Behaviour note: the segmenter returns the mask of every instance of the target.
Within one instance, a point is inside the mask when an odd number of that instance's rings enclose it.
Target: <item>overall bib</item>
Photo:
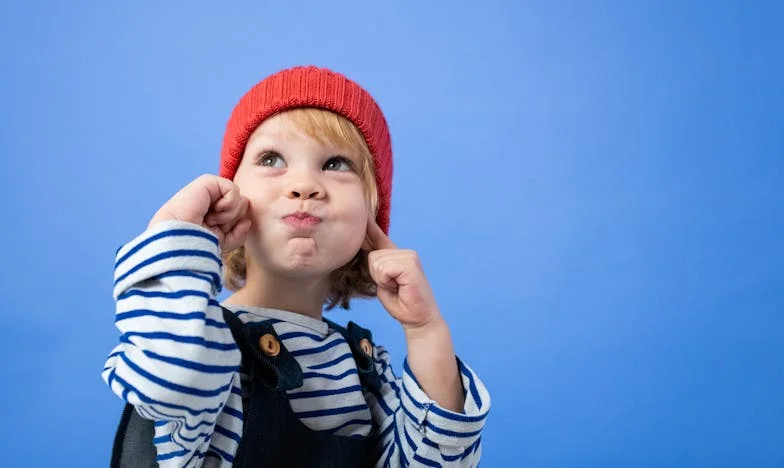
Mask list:
[[[304,425],[292,410],[286,392],[302,385],[302,369],[287,349],[283,346],[270,321],[244,325],[231,311],[224,308],[224,317],[242,354],[242,375],[248,377],[242,381],[243,419],[243,434],[232,464],[236,468],[293,467],[343,468],[373,466],[380,455],[376,425],[368,437],[346,437],[313,430]],[[140,417],[131,405],[126,404],[114,441],[111,468],[123,468],[156,467],[156,450],[152,441],[154,437],[154,422]],[[363,390],[378,394],[381,383],[373,361],[370,332],[349,321],[347,329],[328,321],[329,326],[342,334],[350,346],[357,368]],[[208,452],[207,457],[217,456]]]

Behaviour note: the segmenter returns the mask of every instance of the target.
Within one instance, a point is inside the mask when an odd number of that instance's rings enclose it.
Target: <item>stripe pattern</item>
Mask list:
[[[221,287],[221,262],[218,241],[210,231],[193,224],[173,221],[158,224],[118,250],[115,266],[116,325],[120,332],[119,343],[109,355],[101,376],[114,393],[134,406],[141,416],[155,421],[155,443],[160,467],[230,467],[242,434],[242,415],[240,353],[222,316],[222,310],[215,298]],[[455,413],[440,407],[423,392],[405,360],[401,378],[394,374],[387,351],[382,346],[375,349],[375,363],[383,384],[379,393],[363,392],[348,342],[325,322],[286,311],[226,305],[245,323],[270,321],[281,340],[303,369],[303,385],[287,393],[293,411],[308,428],[344,436],[368,436],[375,422],[381,433],[382,454],[376,466],[477,466],[481,455],[481,433],[491,402],[485,386],[468,366],[458,360],[466,398],[464,413]]]

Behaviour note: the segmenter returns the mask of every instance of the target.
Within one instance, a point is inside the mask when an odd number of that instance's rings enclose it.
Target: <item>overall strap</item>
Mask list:
[[[154,421],[140,417],[132,405],[126,403],[116,432],[112,448],[112,454],[109,468],[158,468],[156,448],[153,442],[154,434]]]
[[[350,321],[345,328],[327,319],[323,319],[327,324],[336,331],[341,334],[348,343],[352,352],[356,364],[362,386],[374,393],[378,393],[381,387],[381,381],[374,362],[374,351],[375,347],[372,338],[372,333],[368,330]]]
[[[301,368],[289,351],[285,348],[270,321],[245,324],[228,309],[222,306],[224,318],[242,354],[242,366],[248,375],[252,385],[260,385],[264,390],[279,391],[290,390],[302,386],[303,380],[303,374]],[[252,390],[243,385],[243,396]],[[267,346],[274,346],[271,351]]]

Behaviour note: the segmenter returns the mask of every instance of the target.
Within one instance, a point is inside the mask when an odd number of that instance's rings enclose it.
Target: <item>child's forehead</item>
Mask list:
[[[307,136],[302,128],[301,128],[290,118],[283,114],[277,114],[263,121],[253,132],[250,137],[249,141],[255,138],[261,138],[279,140],[286,140],[301,139]]]
[[[266,144],[287,144],[291,143],[304,144],[311,146],[318,146],[329,149],[345,151],[351,150],[352,146],[343,133],[337,129],[312,124],[312,122],[302,118],[290,111],[277,114],[265,120],[252,132],[247,144],[250,145],[259,140]]]
[[[267,120],[257,127],[251,135],[246,146],[290,146],[314,148],[330,148],[333,146],[324,141],[320,141],[306,134],[303,129],[299,128],[287,119],[273,119]]]

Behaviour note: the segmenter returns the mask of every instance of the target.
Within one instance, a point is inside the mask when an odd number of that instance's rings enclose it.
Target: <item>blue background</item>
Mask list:
[[[137,2],[4,2],[0,9],[0,137],[2,208],[2,419],[0,441],[4,466],[106,466],[121,404],[99,377],[103,362],[117,340],[111,295],[114,249],[139,233],[157,208],[180,187],[201,173],[216,171],[224,124],[239,96],[260,78],[287,66],[312,62],[339,70],[363,84],[382,103],[392,130],[396,162],[391,237],[401,246],[417,249],[451,326],[459,354],[478,371],[492,393],[493,409],[485,432],[483,465],[549,467],[784,466],[784,92],[782,2],[445,2]],[[332,317],[359,320],[402,362],[405,349],[400,327],[373,301]]]

